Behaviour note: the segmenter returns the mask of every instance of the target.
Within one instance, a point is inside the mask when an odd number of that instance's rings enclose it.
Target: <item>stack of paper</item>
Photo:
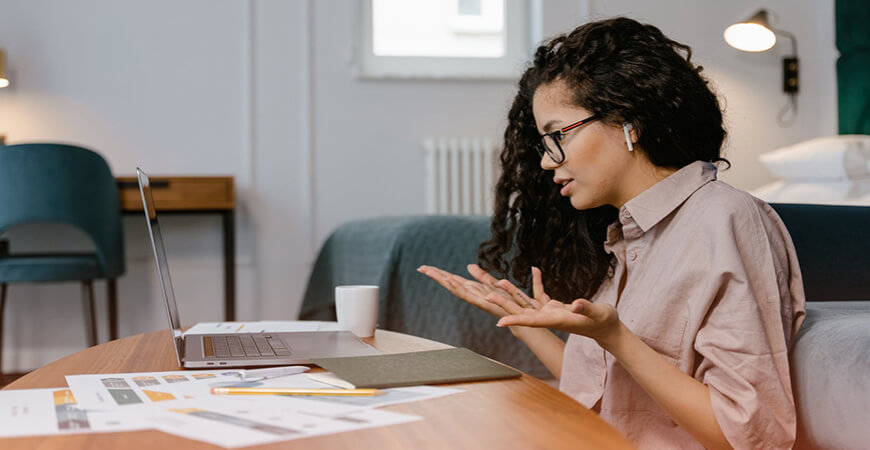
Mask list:
[[[453,394],[461,390],[422,386],[384,390],[381,396],[348,398],[324,396],[310,397],[266,395],[217,396],[210,393],[212,387],[259,387],[326,388],[330,386],[311,380],[305,373],[256,381],[241,381],[238,370],[227,369],[216,371],[187,371],[66,376],[69,388],[0,391],[0,438],[35,435],[98,432],[115,432],[148,429],[155,429],[225,447],[246,446],[402,423],[421,419],[416,416],[375,409],[381,406]]]

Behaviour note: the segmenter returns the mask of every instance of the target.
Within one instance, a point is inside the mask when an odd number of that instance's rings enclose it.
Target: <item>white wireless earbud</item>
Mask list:
[[[623,127],[626,143],[629,151],[633,151],[633,146],[630,134],[630,131],[633,130],[633,126],[630,122],[625,122],[624,124],[623,122]]]

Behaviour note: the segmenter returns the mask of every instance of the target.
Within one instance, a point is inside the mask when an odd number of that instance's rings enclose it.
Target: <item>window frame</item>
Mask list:
[[[387,56],[375,55],[373,49],[373,0],[359,0],[358,29],[357,37],[359,44],[355,53],[354,74],[359,79],[459,79],[482,80],[514,80],[519,78],[530,53],[530,34],[531,24],[529,10],[529,0],[506,0],[504,6],[506,38],[504,56],[497,58],[467,57],[431,57]]]

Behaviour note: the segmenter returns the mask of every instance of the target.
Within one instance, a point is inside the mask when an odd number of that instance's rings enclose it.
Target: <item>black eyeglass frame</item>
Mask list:
[[[592,121],[600,119],[595,115],[589,117],[552,132],[540,135],[541,139],[536,149],[541,158],[546,153],[555,164],[561,164],[565,159],[565,153],[561,146],[560,142],[566,133],[578,128],[583,125]],[[547,144],[548,137],[552,141],[559,152],[558,158],[554,152]]]

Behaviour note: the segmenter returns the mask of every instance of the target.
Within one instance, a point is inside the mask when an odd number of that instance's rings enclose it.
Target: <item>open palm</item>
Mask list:
[[[530,298],[518,288],[506,280],[498,280],[475,264],[470,264],[467,269],[474,279],[468,279],[432,266],[421,265],[418,271],[436,281],[454,295],[498,318],[503,317],[510,314],[498,305],[486,299],[490,297],[496,297],[509,302],[519,302],[519,305],[526,305],[531,306],[539,303],[535,300]]]
[[[491,296],[486,299],[498,305],[511,314],[502,317],[498,322],[498,326],[524,326],[550,328],[585,336],[598,340],[603,338],[616,329],[619,322],[618,313],[613,306],[601,303],[593,303],[583,299],[577,299],[569,305],[556,300],[549,300],[539,309],[518,307],[515,303],[506,301],[502,298],[495,296]]]

